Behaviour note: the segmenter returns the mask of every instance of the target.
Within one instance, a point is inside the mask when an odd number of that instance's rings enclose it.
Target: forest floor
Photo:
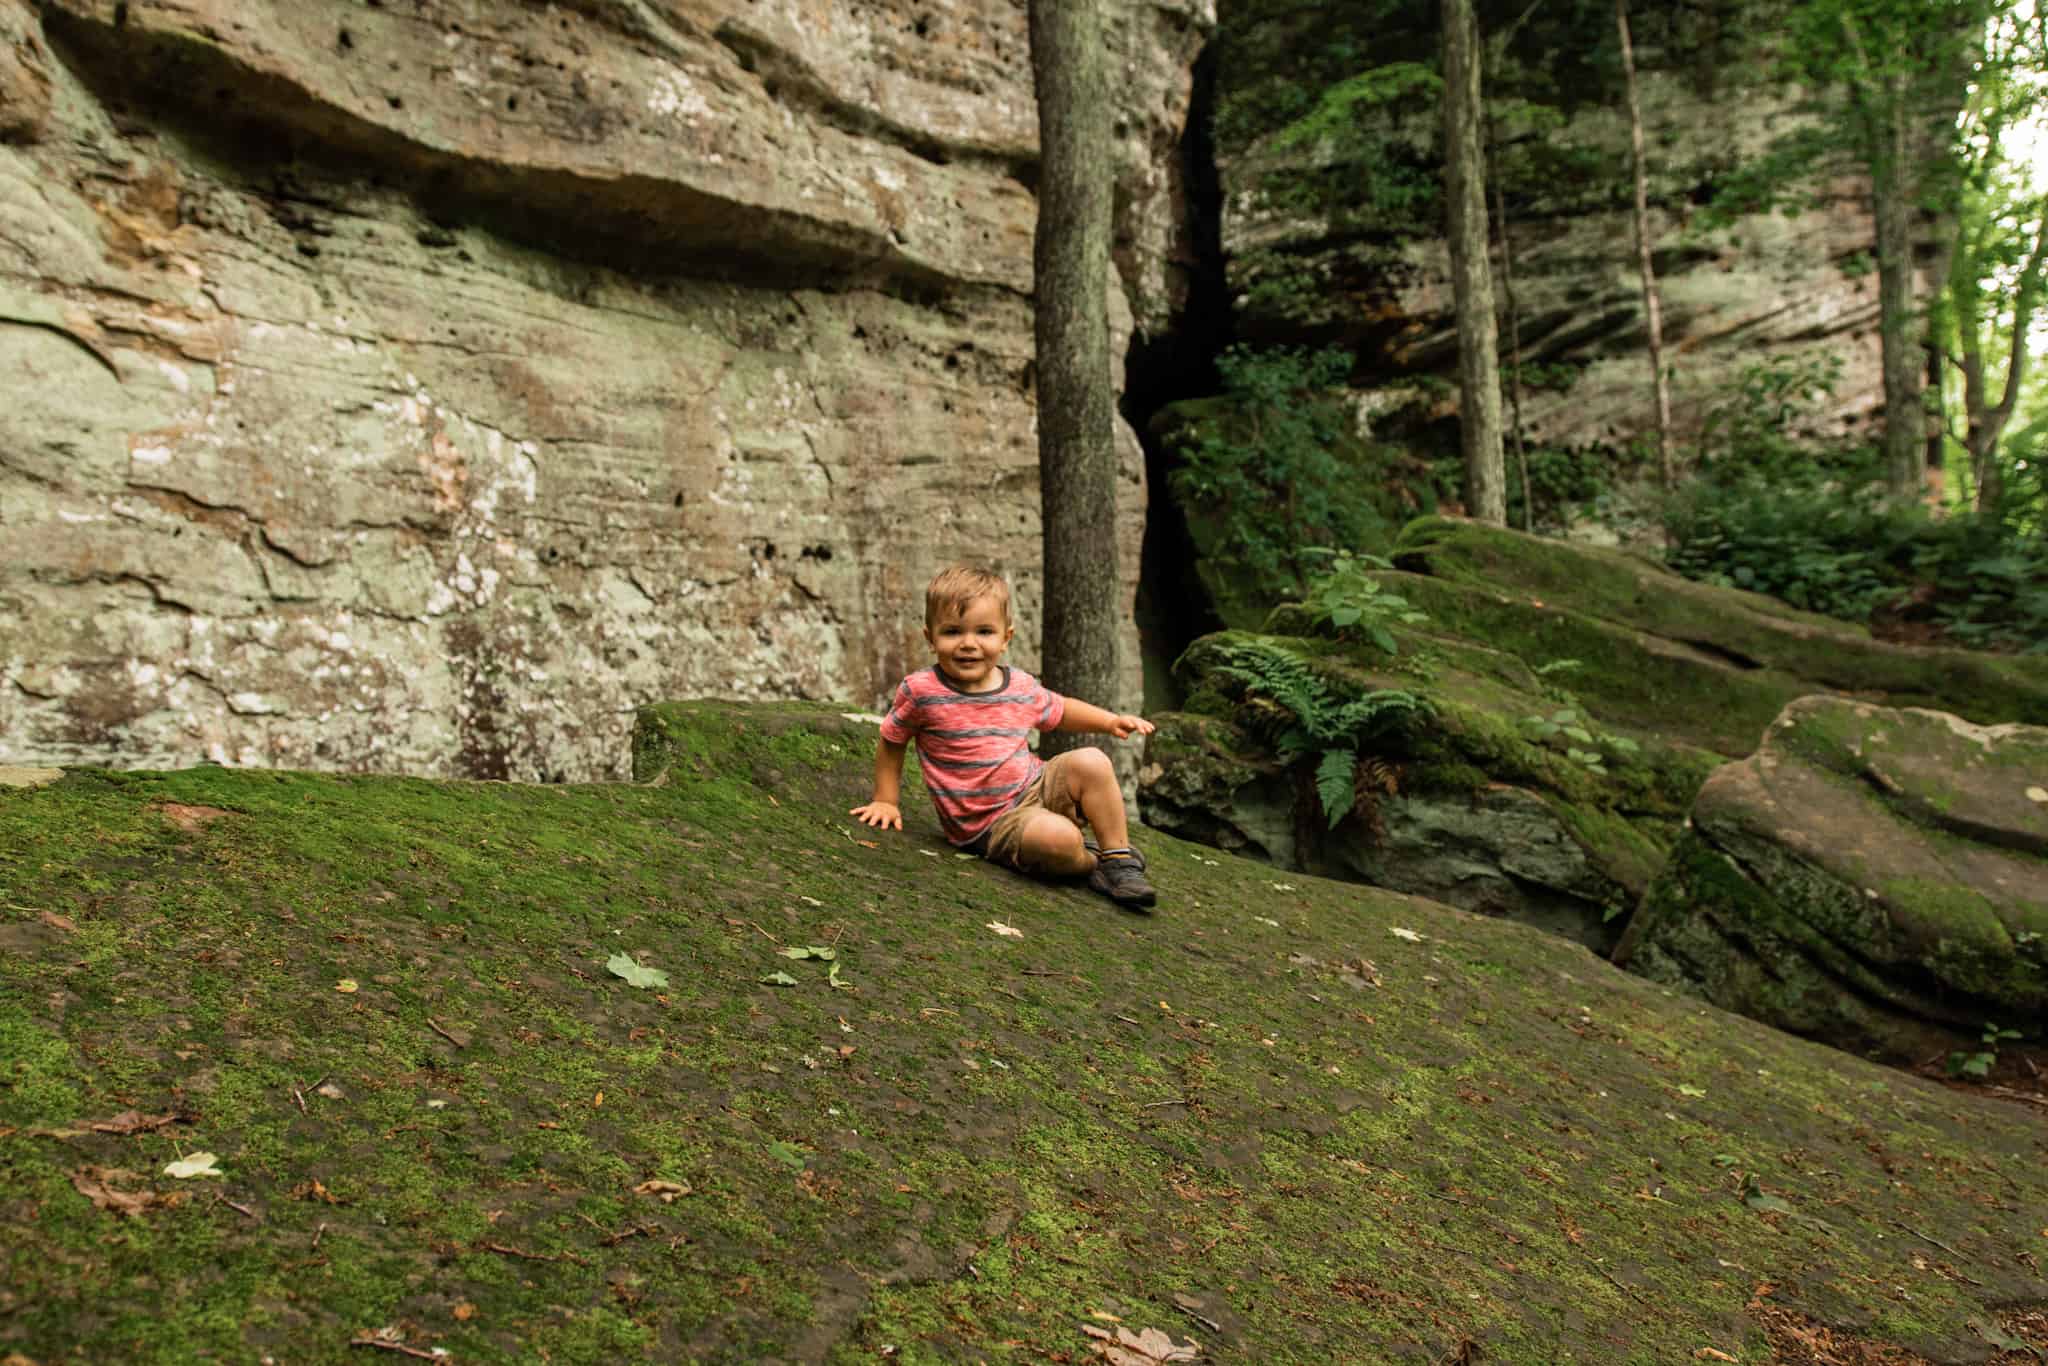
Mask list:
[[[2048,1347],[2048,1116],[2035,1105],[1876,1067],[1681,998],[1536,931],[1372,889],[1288,874],[1157,835],[1146,836],[1159,913],[1132,916],[1077,886],[1041,886],[952,853],[911,785],[906,833],[868,832],[843,814],[865,796],[873,732],[824,708],[668,708],[663,784],[544,787],[243,771],[73,772],[43,787],[0,788],[0,1358],[8,1362],[817,1360],[1157,1362],[1196,1342],[1207,1360],[1253,1362],[2022,1362]]]

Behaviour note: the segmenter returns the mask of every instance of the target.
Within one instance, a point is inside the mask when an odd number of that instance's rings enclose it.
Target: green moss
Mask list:
[[[664,787],[533,788],[217,770],[71,777],[37,793],[0,792],[0,1173],[0,1271],[8,1348],[41,1360],[360,1359],[349,1339],[386,1324],[464,1361],[684,1359],[1001,1359],[1090,1350],[1076,1326],[1096,1308],[1246,1360],[1437,1358],[1468,1336],[1496,1361],[1680,1360],[1705,1341],[1748,1354],[1754,1334],[1730,1328],[1761,1276],[1791,1305],[1868,1323],[1898,1275],[1894,1219],[1965,1250],[2023,1245],[2026,1212],[2048,1203],[2039,1135],[2018,1118],[1695,1008],[1544,936],[1415,901],[1266,868],[1148,832],[1143,845],[1167,901],[1156,919],[1123,917],[1081,888],[1043,885],[949,856],[926,811],[865,847],[843,817],[867,780],[868,750],[832,729],[760,737],[762,709],[728,708],[724,759],[712,711],[698,710]],[[1973,1280],[1915,1282],[1916,1330],[1965,1351],[1971,1316],[2037,1291],[2021,1267],[1986,1252],[1958,1263]],[[1763,1167],[1764,1181],[1827,1221],[1838,1300],[1812,1285],[1808,1245],[1741,1206],[1739,1178],[1711,1156],[1799,1148],[1803,1161]],[[86,1167],[130,1172],[116,1187],[190,1198],[129,1220],[93,1208],[72,1183]],[[128,1109],[188,1116],[163,1131],[45,1135]],[[157,1174],[178,1148],[219,1152],[225,1182],[183,1185]],[[834,942],[849,992],[774,951],[789,942]],[[669,972],[669,990],[637,992],[603,970],[623,950]],[[193,833],[164,820],[163,801],[226,812]],[[1702,1246],[1747,1270],[1739,1283],[1699,1273]],[[1997,1208],[1977,1200],[1987,1161],[2010,1173]],[[1345,983],[1338,964],[1374,959],[1378,988]],[[654,1177],[691,1185],[673,1204],[634,1189]],[[776,967],[800,978],[789,990],[759,984]]]

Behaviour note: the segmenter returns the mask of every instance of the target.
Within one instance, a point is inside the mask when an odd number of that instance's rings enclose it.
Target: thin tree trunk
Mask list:
[[[1466,470],[1467,513],[1480,521],[1506,525],[1496,323],[1489,265],[1484,163],[1480,137],[1481,108],[1478,38],[1471,0],[1442,0],[1445,164],[1449,239],[1459,346],[1461,436]]]
[[[1663,487],[1672,488],[1675,478],[1671,444],[1671,412],[1668,380],[1664,366],[1660,291],[1656,283],[1648,216],[1645,142],[1626,0],[1616,0],[1615,10],[1623,68],[1631,138],[1635,230],[1639,270],[1645,304],[1649,358],[1653,376],[1659,468]]]
[[[1879,286],[1881,363],[1885,402],[1884,452],[1889,492],[1899,498],[1921,498],[1925,487],[1924,415],[1921,404],[1919,347],[1913,324],[1910,172],[1902,92],[1896,79],[1887,82],[1876,118],[1881,147],[1873,166],[1873,213],[1876,228]]]
[[[1121,579],[1115,534],[1116,470],[1106,297],[1111,229],[1110,119],[1097,0],[1030,0],[1029,30],[1038,112],[1041,158],[1034,254],[1034,290],[1044,581],[1041,672],[1051,690],[1111,706],[1119,705],[1117,667]],[[1062,747],[1054,735],[1042,737],[1050,750]]]
[[[1533,534],[1533,497],[1522,427],[1519,328],[1518,308],[1514,289],[1513,258],[1494,121],[1490,116],[1487,121],[1497,226],[1501,247],[1503,299],[1508,327],[1509,357],[1507,393],[1510,411],[1509,433],[1524,501],[1523,530]]]

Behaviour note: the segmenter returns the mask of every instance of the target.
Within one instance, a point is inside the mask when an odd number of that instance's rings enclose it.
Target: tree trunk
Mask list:
[[[1120,705],[1117,669],[1121,578],[1115,532],[1117,474],[1106,297],[1112,220],[1111,129],[1097,0],[1030,0],[1029,33],[1039,121],[1041,160],[1034,252],[1034,297],[1044,581],[1041,670],[1048,688],[1114,708]],[[1049,734],[1042,738],[1048,752],[1068,745]]]
[[[1496,327],[1489,263],[1484,164],[1480,138],[1481,110],[1478,38],[1471,0],[1442,0],[1445,180],[1449,238],[1459,349],[1461,434],[1466,471],[1467,514],[1479,520],[1505,526],[1505,487]]]
[[[1655,276],[1647,206],[1647,185],[1645,144],[1626,0],[1616,0],[1615,12],[1618,27],[1631,138],[1635,231],[1639,271],[1645,304],[1649,359],[1653,377],[1658,457],[1661,482],[1668,490],[1675,480],[1671,443],[1671,415],[1669,386],[1664,366],[1660,295]]]
[[[1512,247],[1493,124],[1489,117],[1489,145],[1493,149],[1492,164],[1497,226],[1501,245],[1503,300],[1508,328],[1509,352],[1507,396],[1510,414],[1509,432],[1524,503],[1523,531],[1533,533],[1533,494],[1522,427],[1521,402],[1521,355],[1519,341],[1519,319],[1515,293]]]
[[[1896,78],[1887,81],[1875,119],[1879,153],[1873,160],[1873,202],[1878,256],[1881,356],[1885,404],[1884,449],[1888,488],[1896,498],[1921,498],[1925,488],[1924,415],[1921,394],[1921,350],[1912,295],[1912,175],[1908,159],[1905,96]]]

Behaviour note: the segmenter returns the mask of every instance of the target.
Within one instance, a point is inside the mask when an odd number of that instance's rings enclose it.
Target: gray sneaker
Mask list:
[[[1152,908],[1156,899],[1156,892],[1144,875],[1145,865],[1143,857],[1134,850],[1121,850],[1105,856],[1098,855],[1097,865],[1087,880],[1091,888],[1127,909],[1142,910]]]

